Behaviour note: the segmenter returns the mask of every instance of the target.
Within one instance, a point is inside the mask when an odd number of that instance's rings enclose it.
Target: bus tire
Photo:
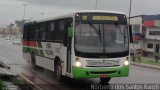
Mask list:
[[[55,62],[55,74],[57,81],[61,82],[63,78],[62,73],[62,69],[61,62],[58,60],[59,61]]]
[[[32,68],[36,69],[36,62],[35,55],[33,54],[31,54],[31,62]]]
[[[101,83],[104,84],[104,83],[108,84],[111,79],[112,78],[109,77],[105,78],[100,78]]]

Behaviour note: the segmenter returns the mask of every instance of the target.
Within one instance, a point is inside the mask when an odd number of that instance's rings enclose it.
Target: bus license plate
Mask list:
[[[100,74],[100,77],[103,78],[108,77],[108,75],[106,74]]]

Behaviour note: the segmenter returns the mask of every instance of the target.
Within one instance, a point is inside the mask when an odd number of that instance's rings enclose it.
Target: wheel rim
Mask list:
[[[35,59],[33,55],[31,57],[32,62],[31,60],[31,63],[33,68],[35,68]]]
[[[56,76],[59,80],[62,74],[61,70],[62,72],[62,69],[60,65],[58,65],[56,69]]]

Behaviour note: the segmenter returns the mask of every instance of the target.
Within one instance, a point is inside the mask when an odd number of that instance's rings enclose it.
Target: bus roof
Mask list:
[[[61,15],[48,18],[38,20],[34,21],[29,21],[32,22],[43,22],[51,20],[63,18],[74,17],[75,14],[78,13],[89,13],[87,12],[95,13],[93,12],[97,13],[95,12],[102,13],[111,13],[122,14],[126,15],[122,12],[114,11],[98,10],[77,10],[79,11],[75,11],[69,12],[65,14],[61,14]]]

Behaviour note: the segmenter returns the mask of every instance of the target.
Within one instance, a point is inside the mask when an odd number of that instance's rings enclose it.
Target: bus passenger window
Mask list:
[[[55,22],[53,21],[49,22],[48,22],[47,26],[48,28],[46,34],[46,40],[49,41],[53,41],[54,40],[54,36],[55,26]]]
[[[46,38],[46,23],[41,23],[40,26],[40,40],[44,41]]]

